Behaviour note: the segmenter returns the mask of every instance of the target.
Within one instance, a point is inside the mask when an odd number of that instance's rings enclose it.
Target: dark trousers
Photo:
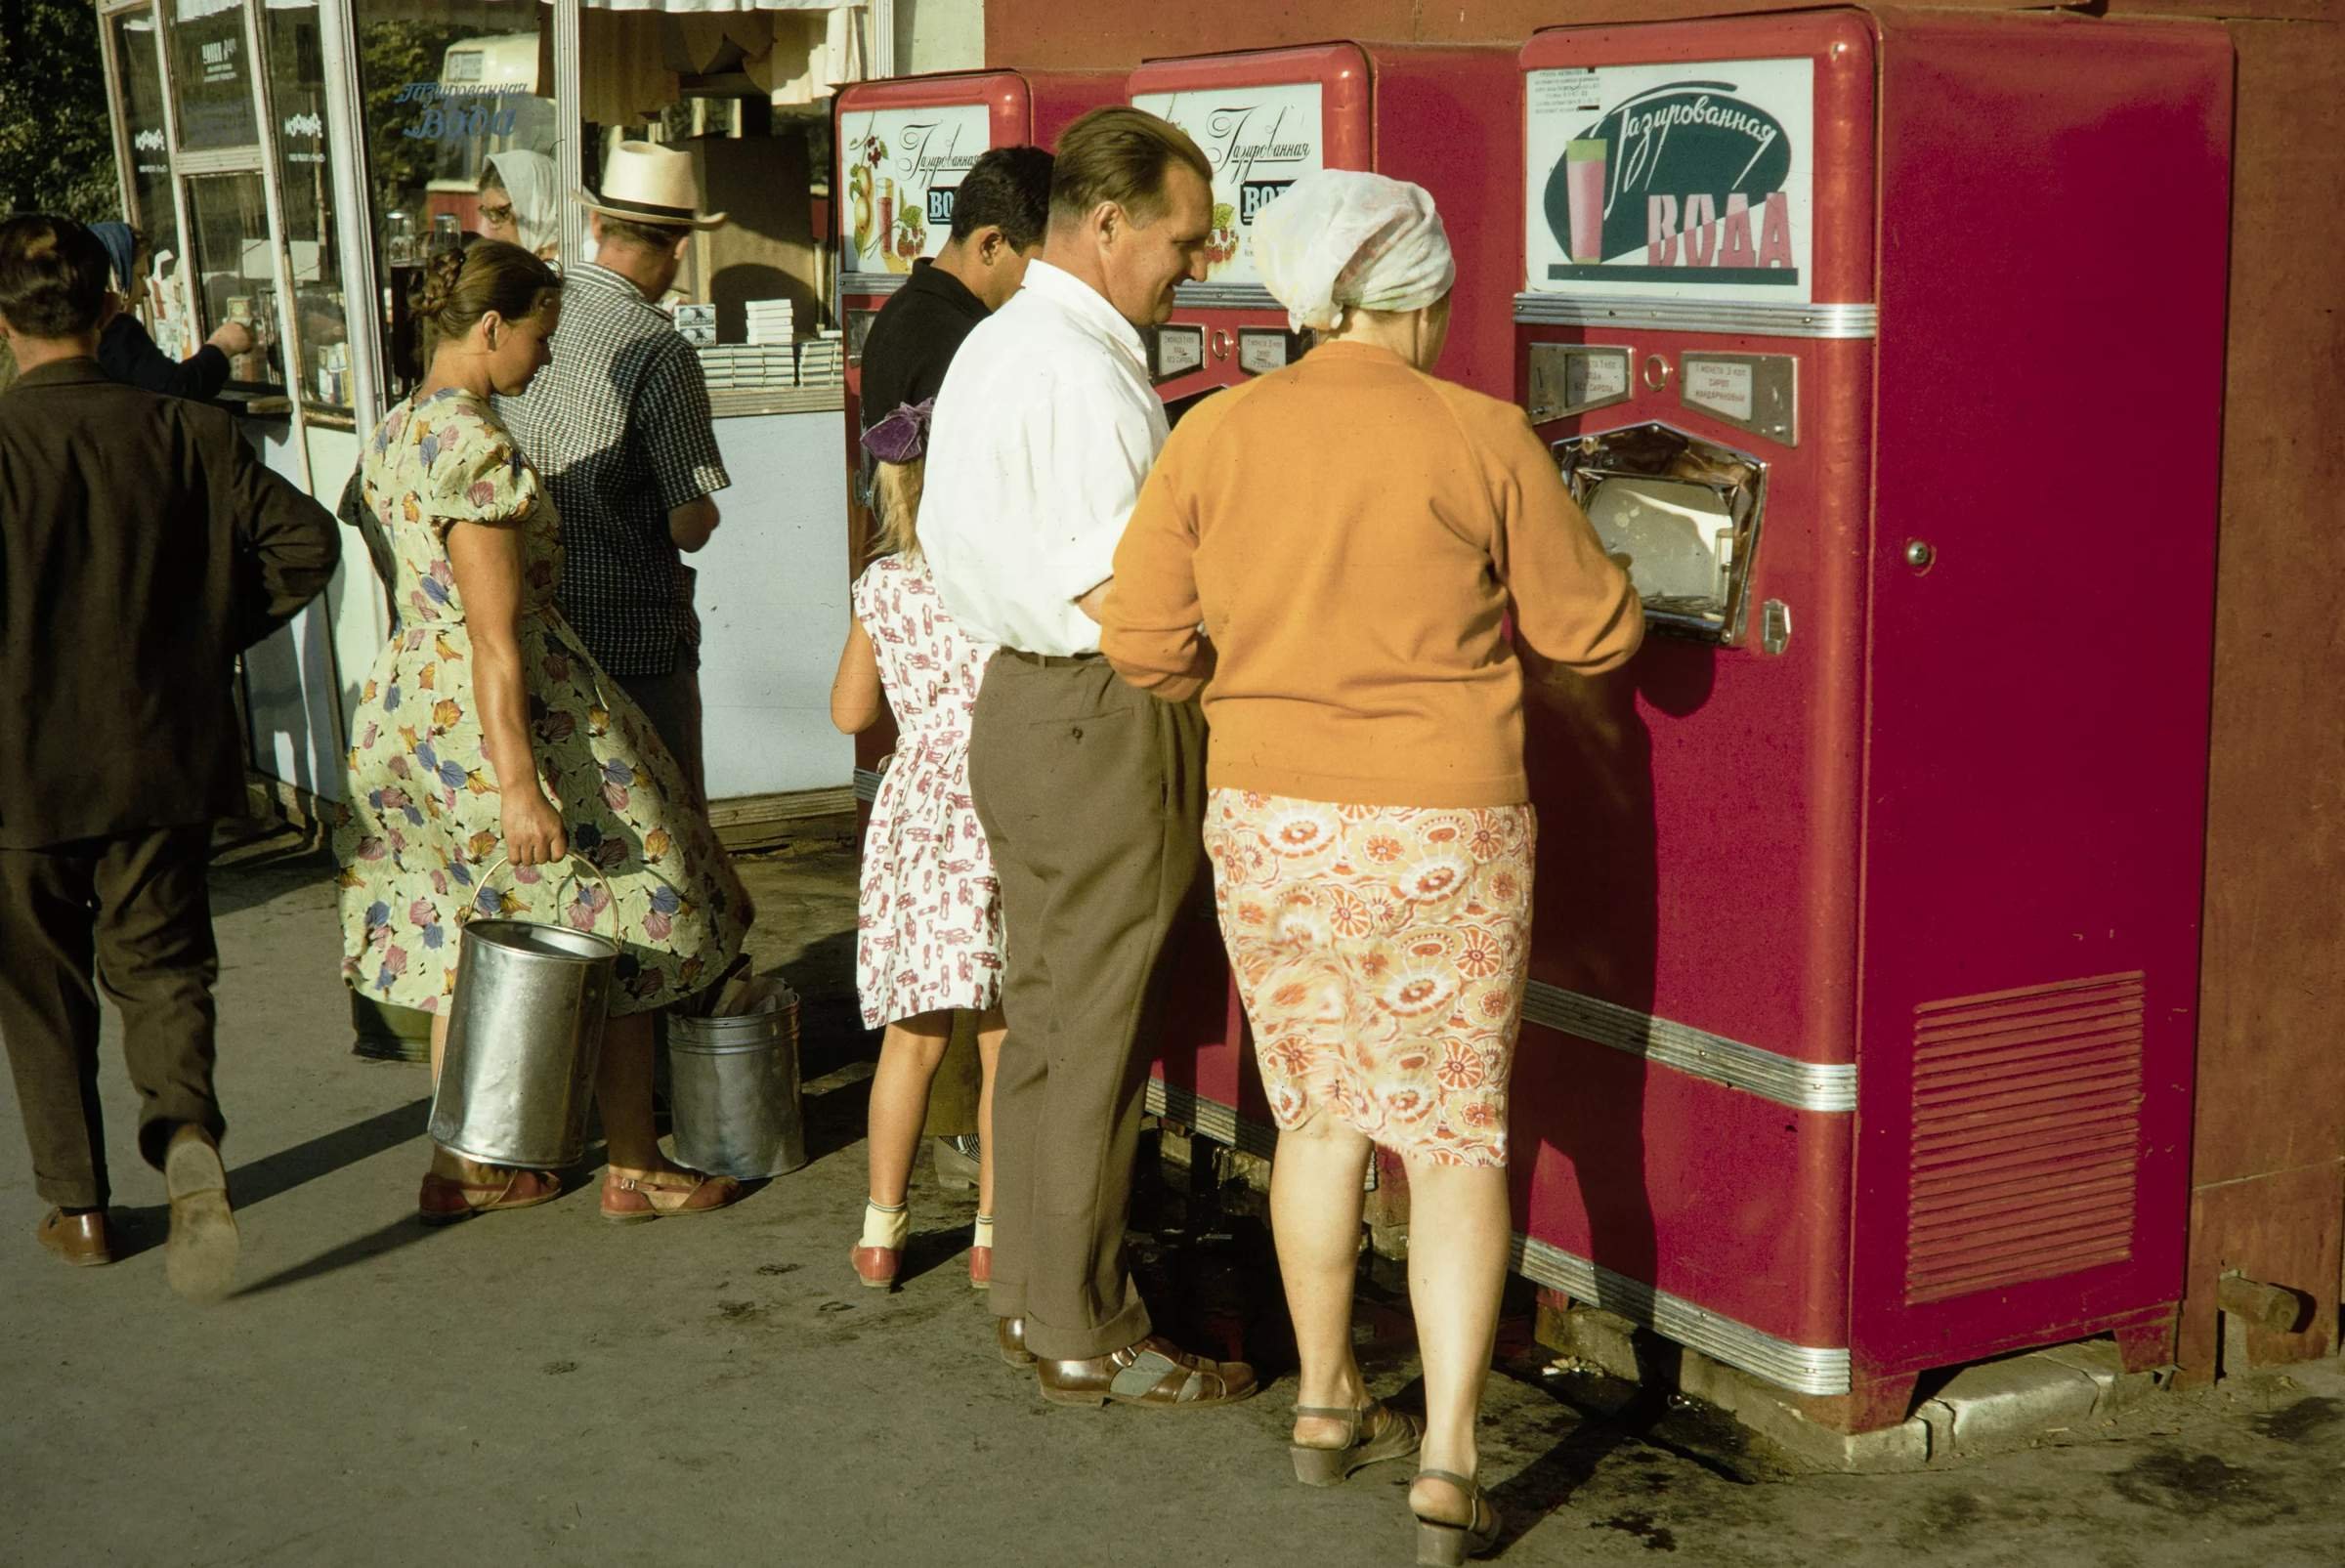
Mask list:
[[[704,719],[697,647],[679,646],[675,669],[667,675],[614,677],[643,712],[678,763],[695,796],[692,807],[704,813],[707,808],[704,762]]]
[[[1046,659],[1004,650],[990,661],[975,709],[970,742],[970,786],[1002,885],[1008,960],[1002,997],[1008,1026],[995,1083],[996,1239],[991,1307],[1000,1316],[1023,1316],[1028,1347],[1048,1359],[1093,1358],[1146,1336],[1151,1322],[1127,1267],[1125,1240],[1149,1048],[1152,977],[1201,859],[1203,720],[1195,702],[1166,703],[1123,683],[1101,659]]]
[[[13,1072],[40,1196],[61,1208],[103,1208],[109,1198],[98,1078],[99,989],[121,1013],[128,1072],[141,1099],[139,1148],[158,1169],[170,1135],[182,1123],[203,1125],[217,1138],[226,1130],[214,1094],[216,950],[208,901],[209,824],[31,849],[0,849],[0,1031]]]

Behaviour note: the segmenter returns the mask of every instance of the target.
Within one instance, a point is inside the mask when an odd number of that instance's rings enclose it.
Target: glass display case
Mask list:
[[[208,332],[229,321],[241,322],[252,330],[256,342],[250,351],[231,357],[231,383],[249,390],[277,390],[284,386],[275,266],[262,176],[254,172],[191,176],[186,182],[186,199],[192,232],[191,253],[199,324]]]
[[[294,292],[286,326],[297,335],[302,381],[299,393],[307,408],[334,423],[352,418],[354,396],[345,321],[343,273],[336,232],[320,22],[316,0],[272,0],[263,14],[263,32],[289,277]]]
[[[178,148],[183,154],[256,147],[259,139],[251,81],[243,9],[240,0],[163,0],[169,20],[171,76],[177,116]]]

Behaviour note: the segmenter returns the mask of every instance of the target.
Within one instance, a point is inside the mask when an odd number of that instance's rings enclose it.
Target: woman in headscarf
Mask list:
[[[1428,1406],[1411,1506],[1419,1521],[1419,1562],[1455,1563],[1495,1544],[1499,1519],[1477,1485],[1474,1432],[1512,1236],[1507,1180],[1507,1089],[1527,964],[1535,827],[1521,757],[1525,681],[1570,681],[1621,664],[1642,640],[1642,610],[1520,409],[1431,376],[1447,332],[1454,267],[1440,221],[1423,189],[1374,175],[1334,171],[1306,175],[1256,219],[1254,250],[1266,284],[1316,344],[1300,361],[1195,406],[1166,445],[1120,543],[1103,624],[1103,652],[1125,678],[1172,699],[1202,690],[1211,740],[1205,838],[1224,935],[1280,1134],[1272,1183],[1272,1221],[1300,1360],[1293,1459],[1300,1480],[1329,1485],[1367,1463],[1420,1451],[1418,1424],[1371,1398],[1350,1348],[1350,1313],[1365,1164],[1376,1145],[1406,1161],[1412,1203],[1410,1275]]]
[[[559,252],[560,219],[558,173],[552,157],[521,148],[489,155],[481,179],[480,209],[482,236],[518,244],[543,259],[553,259]]]
[[[250,352],[255,345],[252,330],[241,322],[225,321],[194,354],[183,362],[163,354],[132,310],[145,284],[152,257],[144,236],[125,223],[109,222],[90,226],[109,256],[116,291],[123,303],[101,333],[98,360],[108,378],[155,393],[198,400],[213,399],[231,378],[231,359]]]

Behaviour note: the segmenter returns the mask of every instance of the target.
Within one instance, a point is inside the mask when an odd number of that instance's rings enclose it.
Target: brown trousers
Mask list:
[[[8,1052],[41,1198],[64,1208],[104,1208],[109,1197],[98,1075],[99,988],[121,1012],[128,1072],[141,1100],[139,1145],[146,1160],[159,1169],[170,1134],[181,1123],[202,1124],[217,1138],[226,1130],[214,1094],[216,951],[208,899],[209,824],[32,849],[0,849],[0,1037]]]
[[[1001,880],[1008,955],[1002,997],[1008,1026],[995,1085],[996,1234],[991,1308],[1001,1317],[1023,1316],[1027,1346],[1045,1359],[1100,1356],[1146,1336],[1151,1323],[1127,1266],[1125,1239],[1150,1043],[1154,971],[1201,859],[1204,724],[1196,702],[1166,703],[1125,684],[1101,659],[1047,659],[1003,650],[989,663],[972,720],[969,784]]]

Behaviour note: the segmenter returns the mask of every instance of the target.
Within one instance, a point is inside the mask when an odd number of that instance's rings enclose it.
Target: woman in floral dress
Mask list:
[[[739,1196],[739,1184],[674,1166],[658,1150],[652,1113],[652,1015],[717,980],[741,949],[751,905],[670,756],[640,710],[595,663],[554,604],[561,561],[559,522],[550,500],[490,407],[490,394],[518,394],[543,364],[560,304],[555,274],[519,246],[486,240],[432,263],[418,311],[433,346],[426,380],[373,434],[361,463],[362,494],[394,545],[399,629],[375,659],[354,719],[347,804],[337,817],[346,982],[379,1000],[432,1012],[435,1076],[443,1054],[462,921],[478,914],[540,921],[614,936],[621,948],[596,1087],[611,1164],[601,1198],[605,1217],[626,1220],[713,1210]],[[427,1223],[545,1202],[561,1192],[551,1173],[479,1165],[437,1146],[418,1202]]]
[[[1003,946],[1000,892],[988,844],[971,801],[967,776],[970,716],[991,647],[965,636],[944,608],[913,529],[924,409],[900,410],[866,438],[892,455],[878,465],[880,554],[859,576],[850,593],[854,616],[832,692],[832,720],[845,733],[860,733],[891,708],[900,732],[897,747],[874,801],[863,853],[858,909],[857,988],[866,1028],[886,1027],[870,1097],[869,1186],[862,1235],[850,1258],[864,1286],[886,1289],[895,1281],[909,1230],[908,1187],[931,1082],[950,1040],[956,1009],[976,1010],[980,1062],[978,1215],[969,1263],[972,1287],[991,1288],[993,1184],[992,1099],[1005,1022],[1000,1004]]]

